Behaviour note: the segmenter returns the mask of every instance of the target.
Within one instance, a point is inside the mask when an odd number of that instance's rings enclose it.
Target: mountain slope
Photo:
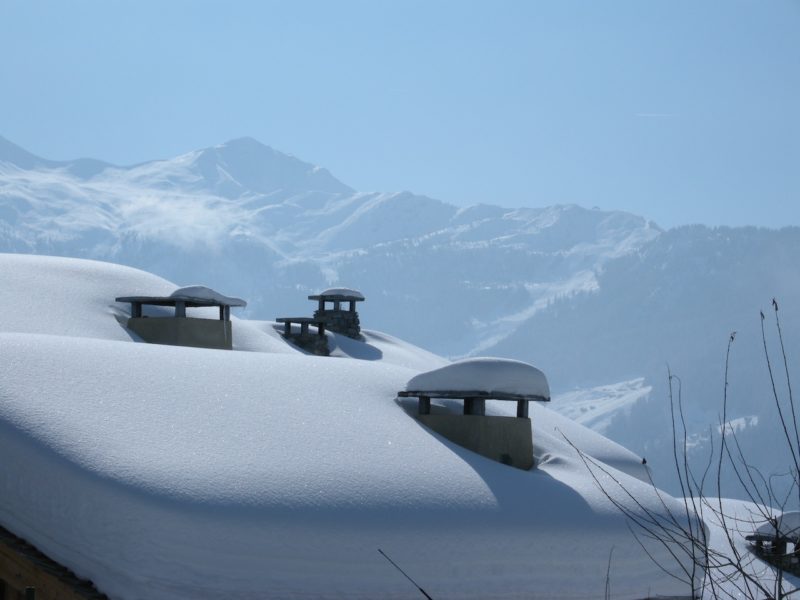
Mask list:
[[[779,231],[751,228],[709,228],[694,226],[667,231],[641,251],[607,264],[593,293],[562,299],[531,318],[512,335],[492,349],[492,353],[530,359],[534,356],[553,379],[580,388],[642,377],[652,389],[649,401],[640,401],[628,406],[603,430],[614,439],[640,452],[665,472],[673,453],[667,408],[668,368],[679,377],[683,400],[699,470],[707,456],[709,433],[718,427],[722,406],[726,346],[731,332],[736,331],[729,371],[729,419],[747,418],[748,427],[740,439],[750,462],[766,473],[789,466],[780,464],[780,440],[773,435],[777,427],[761,333],[760,311],[764,310],[768,346],[776,369],[781,363],[771,302],[773,297],[779,300],[782,331],[789,359],[800,355],[800,275],[796,257],[800,255],[800,228],[787,228]],[[547,341],[549,351],[544,355],[531,351],[531,339]]]

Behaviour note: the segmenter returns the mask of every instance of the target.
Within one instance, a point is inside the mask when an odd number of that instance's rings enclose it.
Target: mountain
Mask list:
[[[171,160],[153,161],[125,169],[115,168],[114,176],[127,183],[138,187],[211,193],[230,199],[257,196],[281,195],[314,192],[333,194],[352,194],[353,190],[336,179],[326,170],[277,151],[247,137],[230,141],[226,144],[188,153]]]
[[[692,380],[709,382],[698,390],[705,395],[718,392],[724,364],[724,351],[731,331],[738,331],[733,357],[735,361],[747,347],[749,360],[756,361],[761,350],[759,310],[769,310],[772,297],[785,300],[789,309],[800,297],[800,281],[797,276],[796,256],[800,255],[800,229],[788,228],[778,231],[753,228],[709,228],[694,226],[669,229],[639,251],[609,262],[598,276],[595,292],[556,301],[548,310],[533,316],[494,348],[502,354],[531,355],[529,340],[534,337],[561,341],[539,362],[554,378],[583,386],[602,380],[619,381],[643,374],[665,378],[665,358],[675,372]],[[783,316],[786,329],[793,332],[800,323],[795,310],[788,310]],[[707,357],[713,365],[696,359],[698,355]],[[643,342],[653,349],[642,355]]]
[[[680,388],[696,470],[701,473],[708,458],[710,438],[717,438],[722,416],[727,342],[735,331],[728,368],[728,421],[737,421],[737,438],[751,464],[768,474],[781,464],[786,441],[774,433],[782,431],[772,395],[765,346],[778,379],[777,392],[788,415],[788,393],[775,317],[779,318],[791,375],[794,357],[800,356],[800,270],[796,262],[800,252],[800,229],[716,228],[689,226],[666,231],[641,250],[606,264],[594,292],[561,299],[532,317],[492,349],[493,354],[530,360],[535,356],[540,367],[556,381],[568,381],[578,389],[639,378],[650,391],[635,402],[624,405],[612,421],[604,423],[603,433],[660,464],[671,461],[672,438],[663,432],[668,422],[669,372],[674,375],[675,400]],[[532,348],[531,339],[546,340],[549,351],[542,356]],[[594,411],[602,415],[602,402],[596,410],[586,410],[579,420],[588,423]],[[776,491],[784,491],[788,481],[775,480]],[[773,310],[772,298],[777,298],[778,313]],[[762,310],[766,343],[762,338]],[[605,393],[606,397],[613,403],[614,393]]]
[[[798,301],[800,231],[692,226],[665,231],[641,216],[569,205],[513,209],[484,204],[461,208],[407,191],[398,193],[356,192],[325,170],[246,138],[166,159],[123,168],[88,159],[58,162],[40,158],[0,139],[0,251],[96,258],[146,269],[181,284],[201,283],[248,300],[247,317],[258,318],[311,314],[314,307],[305,297],[329,286],[359,287],[368,300],[358,306],[362,322],[449,357],[494,354],[531,361],[546,371],[566,413],[577,414],[657,464],[671,461],[671,435],[665,424],[667,365],[684,381],[683,394],[698,453],[709,446],[708,428],[718,424],[726,343],[731,330],[739,331],[733,354],[731,416],[749,424],[744,436],[766,462],[766,445],[756,441],[771,436],[758,310],[768,309],[773,295],[785,306],[784,335],[792,357],[800,347],[800,324],[792,316]]]

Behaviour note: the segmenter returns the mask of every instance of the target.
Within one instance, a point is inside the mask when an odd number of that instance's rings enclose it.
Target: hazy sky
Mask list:
[[[88,156],[123,164],[170,156],[246,135],[331,170],[339,179],[360,190],[409,190],[459,204],[486,202],[512,206],[569,203],[635,211],[665,226],[696,222],[715,224],[800,225],[800,0],[528,1],[506,2],[385,1],[267,2],[134,1],[58,2],[0,0],[0,134],[37,154],[56,160]]]

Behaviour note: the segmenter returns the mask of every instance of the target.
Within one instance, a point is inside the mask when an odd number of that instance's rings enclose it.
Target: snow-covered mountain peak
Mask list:
[[[277,195],[283,198],[300,193],[317,192],[328,194],[352,194],[353,190],[335,178],[327,170],[278,151],[251,138],[245,137],[232,140],[223,144],[189,152],[170,159],[151,161],[128,168],[115,169],[111,178],[157,189],[177,189],[214,194],[229,199]]]
[[[222,195],[267,194],[278,192],[300,193],[305,192],[322,192],[336,194],[352,194],[354,190],[341,182],[325,169],[303,161],[291,155],[280,152],[249,137],[245,137],[232,140],[224,144],[204,149],[195,153],[194,167],[217,191],[228,192]]]

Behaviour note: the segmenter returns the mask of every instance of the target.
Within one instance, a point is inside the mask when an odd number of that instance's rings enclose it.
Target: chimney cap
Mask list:
[[[309,300],[343,301],[364,301],[365,299],[362,293],[357,290],[349,288],[329,288],[315,295],[308,296]]]

